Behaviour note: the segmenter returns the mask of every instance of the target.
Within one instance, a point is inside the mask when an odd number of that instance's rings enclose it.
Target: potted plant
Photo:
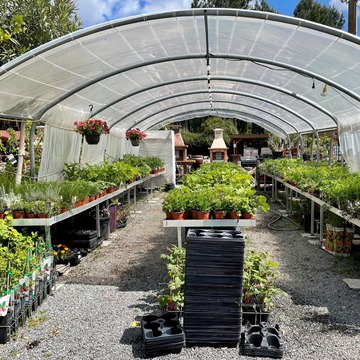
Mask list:
[[[109,129],[106,121],[99,120],[93,119],[87,119],[89,120],[81,121],[76,121],[74,122],[75,128],[75,132],[77,132],[84,136],[88,144],[96,144],[99,142],[101,133],[102,134],[109,134]]]
[[[147,136],[147,134],[143,131],[138,128],[134,128],[132,129],[128,129],[125,134],[127,140],[130,140],[132,145],[134,146],[138,146],[140,145],[140,141],[146,138]]]
[[[169,191],[163,201],[162,205],[162,209],[167,215],[167,219],[176,220],[180,220],[184,218],[184,214],[187,209],[190,195],[190,190],[184,186],[180,188],[176,188]]]
[[[180,248],[175,245],[174,244],[171,248],[167,248],[168,253],[159,255],[160,257],[167,260],[166,267],[168,271],[168,277],[169,279],[164,288],[160,292],[157,296],[156,300],[160,305],[165,307],[169,311],[181,311],[184,305],[184,295],[185,273],[185,248]]]
[[[275,294],[282,294],[283,292],[275,286],[275,282],[279,277],[278,264],[271,259],[268,252],[258,252],[248,248],[245,252],[244,266],[243,285],[242,293],[243,293],[242,301],[243,317],[243,321],[249,321],[254,324],[263,321],[267,321],[270,311],[273,306],[274,298]]]

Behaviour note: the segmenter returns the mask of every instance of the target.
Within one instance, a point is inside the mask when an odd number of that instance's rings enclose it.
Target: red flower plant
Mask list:
[[[146,138],[147,136],[147,134],[143,131],[137,128],[133,128],[126,131],[125,135],[127,140],[142,140]]]
[[[109,134],[109,129],[106,121],[91,119],[87,119],[89,120],[82,121],[78,121],[74,122],[75,127],[76,125],[75,131],[83,135],[94,135]]]

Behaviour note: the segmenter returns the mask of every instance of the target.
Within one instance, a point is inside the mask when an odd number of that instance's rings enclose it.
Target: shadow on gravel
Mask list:
[[[348,278],[355,278],[360,279],[360,262],[358,256],[344,257],[336,257],[322,250],[319,245],[310,244],[307,239],[302,236],[303,230],[291,231],[282,231],[270,230],[267,225],[278,217],[272,212],[261,214],[256,228],[250,229],[249,233],[255,234],[259,233],[259,238],[263,234],[263,238],[270,244],[273,255],[280,265],[280,270],[283,278],[278,282],[279,287],[290,295],[294,303],[298,305],[307,305],[319,308],[327,308],[330,314],[330,322],[350,326],[360,327],[360,318],[358,307],[360,300],[360,291],[350,289],[343,279]],[[282,219],[274,226],[294,228],[294,224]],[[275,205],[270,201],[271,207],[278,209],[280,205]],[[309,317],[308,321],[319,321]]]
[[[143,338],[142,335],[141,330],[138,326],[137,328],[128,328],[124,331],[122,336],[120,340],[120,344],[133,346],[132,347],[132,353],[134,358],[139,359],[144,359],[146,358],[145,354]],[[115,353],[115,357],[116,359],[116,355]]]

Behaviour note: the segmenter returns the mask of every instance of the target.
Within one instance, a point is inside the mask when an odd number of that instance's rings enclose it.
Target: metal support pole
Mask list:
[[[314,233],[314,225],[315,209],[315,203],[312,199],[311,201],[311,235],[315,234]]]
[[[324,237],[324,210],[323,205],[320,205],[320,220],[319,227],[320,239],[320,243],[321,245]]]
[[[177,227],[177,231],[178,243],[178,247],[181,248],[182,248],[182,229],[181,227]]]
[[[25,152],[25,137],[26,123],[23,121],[21,122],[20,133],[19,147],[18,154],[18,159],[16,173],[15,182],[17,185],[21,183],[22,176],[23,164]]]
[[[335,134],[334,130],[331,134],[330,141],[329,157],[329,165],[333,164],[332,163],[333,151],[333,142]]]
[[[275,188],[274,193],[275,191],[275,195],[274,199],[277,200],[278,188],[278,183],[276,179],[274,185]]]
[[[99,239],[100,235],[100,213],[99,204],[97,204],[95,208],[96,208],[96,226],[97,236]]]
[[[272,180],[272,190],[271,188],[272,192],[272,198],[275,198],[275,179],[274,178],[270,179]]]

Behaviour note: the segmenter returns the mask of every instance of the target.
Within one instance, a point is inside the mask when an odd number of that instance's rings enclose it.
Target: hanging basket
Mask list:
[[[133,147],[134,145],[135,147],[140,145],[140,141],[142,140],[139,139],[132,139],[130,140]]]
[[[99,143],[100,139],[100,135],[92,135],[86,134],[88,135],[85,135],[86,142],[91,145],[94,145]]]

